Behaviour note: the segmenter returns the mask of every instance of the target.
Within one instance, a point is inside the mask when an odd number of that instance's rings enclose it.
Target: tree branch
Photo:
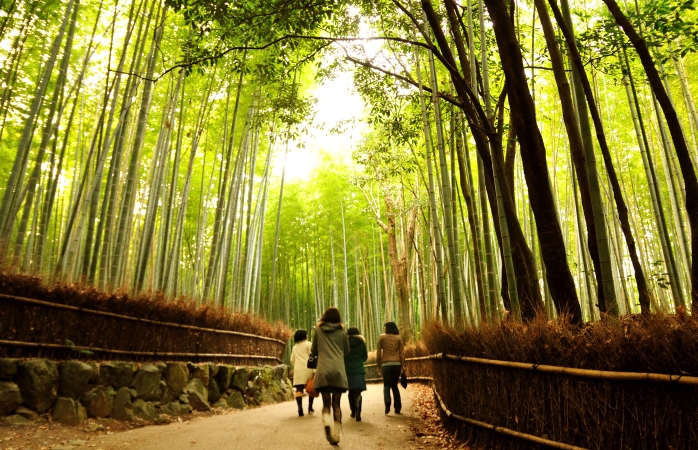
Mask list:
[[[395,73],[374,65],[368,62],[359,60],[347,55],[345,59],[355,64],[377,71],[405,82],[419,88],[420,84],[413,80],[405,76]],[[456,106],[460,107],[462,103],[450,95],[442,92],[438,92],[437,96]],[[430,93],[432,93],[432,88],[422,85],[421,84],[421,89]]]
[[[357,184],[357,186],[364,196],[367,202],[370,206],[372,211],[374,214],[376,221],[381,228],[389,235],[390,230],[388,226],[381,219],[379,215],[378,208],[374,204],[374,202],[370,199],[362,186]]]
[[[432,47],[422,42],[396,37],[388,36],[359,38],[341,37],[329,37],[287,34],[265,44],[256,46],[236,46],[230,47],[214,55],[198,58],[192,61],[177,64],[167,69],[158,76],[153,79],[134,73],[118,71],[111,71],[111,72],[134,76],[146,81],[156,82],[169,73],[179,68],[191,67],[200,64],[204,62],[218,59],[234,51],[247,50],[245,51],[264,50],[284,41],[292,39],[319,41],[328,42],[328,45],[332,43],[341,42],[374,41],[384,40],[404,43],[406,44],[419,46],[434,51]]]

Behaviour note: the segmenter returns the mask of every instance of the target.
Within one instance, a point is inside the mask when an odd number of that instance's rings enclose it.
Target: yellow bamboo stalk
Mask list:
[[[580,377],[619,381],[645,381],[671,383],[698,386],[698,377],[691,376],[664,374],[625,372],[570,368],[557,366],[533,364],[477,358],[461,356],[451,355],[443,353],[421,358],[423,359],[445,359],[461,361],[484,365],[500,367],[520,369],[548,373],[561,374]]]
[[[467,362],[476,364],[541,372],[588,378],[618,381],[643,381],[669,383],[698,386],[698,377],[693,376],[665,374],[632,372],[609,371],[601,370],[571,368],[558,366],[515,362],[460,356],[443,353],[428,355],[429,356],[406,358],[406,361],[415,361],[424,360],[443,359]],[[363,367],[375,366],[377,364],[368,364]]]

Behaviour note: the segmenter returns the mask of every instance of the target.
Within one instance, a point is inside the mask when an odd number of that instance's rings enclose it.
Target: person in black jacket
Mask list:
[[[363,363],[367,360],[368,355],[364,337],[360,335],[359,331],[356,327],[352,327],[347,330],[349,340],[350,350],[349,354],[345,355],[345,365],[348,381],[349,391],[348,395],[351,412],[351,417],[356,419],[356,421],[361,421],[362,397],[362,391],[366,391],[365,372]]]

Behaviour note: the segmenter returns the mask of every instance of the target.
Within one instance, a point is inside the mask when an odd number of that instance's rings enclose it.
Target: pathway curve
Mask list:
[[[173,450],[207,449],[282,450],[332,448],[325,439],[320,412],[322,403],[319,397],[315,404],[316,410],[315,414],[298,417],[295,402],[285,402],[227,414],[196,419],[186,422],[178,422],[163,426],[150,426],[104,437],[96,441],[96,447],[104,449]],[[346,393],[342,398],[343,426],[339,447],[348,450],[370,449],[387,450],[402,450],[425,447],[423,443],[418,443],[409,425],[419,426],[420,419],[413,409],[411,394],[414,390],[401,390],[403,405],[402,414],[397,415],[392,412],[386,416],[382,399],[382,385],[368,385],[368,391],[364,392],[362,422],[351,419]],[[307,396],[303,401],[307,410]]]

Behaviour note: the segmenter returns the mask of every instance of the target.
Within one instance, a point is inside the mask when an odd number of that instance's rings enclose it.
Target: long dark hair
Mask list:
[[[308,334],[306,330],[302,329],[300,329],[295,332],[294,337],[294,343],[297,343],[305,340],[308,338]]]
[[[386,334],[391,334],[398,335],[399,331],[397,326],[395,322],[388,322],[383,326],[385,326]]]
[[[341,323],[341,316],[339,310],[335,307],[329,307],[324,313],[320,321],[322,323]]]

